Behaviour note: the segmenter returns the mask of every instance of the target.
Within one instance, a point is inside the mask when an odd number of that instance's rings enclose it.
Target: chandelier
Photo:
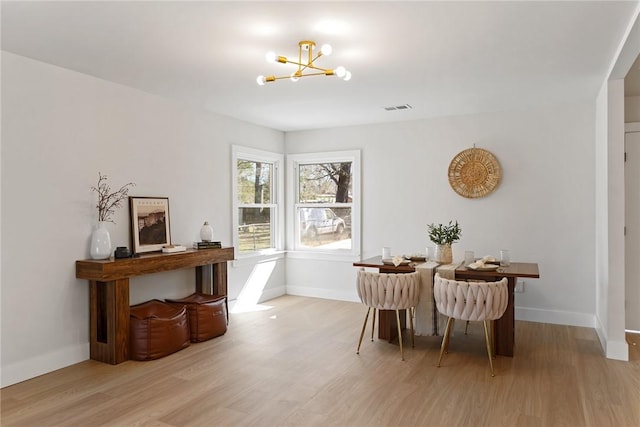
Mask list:
[[[286,57],[277,55],[273,52],[267,52],[266,57],[267,61],[271,63],[293,64],[298,66],[297,70],[289,75],[283,76],[277,76],[273,75],[267,76],[259,75],[256,82],[261,86],[268,82],[273,82],[277,80],[289,78],[293,81],[297,81],[302,77],[321,75],[339,77],[346,81],[351,80],[351,73],[342,66],[339,66],[334,69],[327,69],[315,66],[314,61],[321,57],[330,55],[332,51],[332,47],[327,44],[322,45],[320,52],[314,55],[314,49],[316,45],[314,41],[300,41],[298,49],[298,62],[291,60]],[[303,62],[303,55],[305,58],[306,62]]]

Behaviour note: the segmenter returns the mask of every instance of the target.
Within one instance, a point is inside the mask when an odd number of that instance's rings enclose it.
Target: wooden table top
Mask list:
[[[497,276],[504,277],[516,277],[539,278],[539,272],[538,263],[511,262],[509,266],[501,267],[494,271],[478,271],[462,266],[456,267],[456,276],[469,275],[473,275],[477,277],[483,276],[486,277],[493,277]]]
[[[414,266],[425,261],[414,262],[404,265],[395,266],[392,264],[384,264],[382,260],[382,256],[377,256],[362,260],[358,262],[354,262],[353,266],[359,267],[376,268],[392,269],[399,272],[411,272],[415,271]]]
[[[495,271],[479,271],[460,266],[456,270],[456,276],[462,276],[487,277],[516,277],[539,278],[539,269],[537,263],[512,262],[508,267],[501,267]],[[423,262],[421,261],[413,262],[406,265],[396,266],[382,263],[382,256],[376,256],[353,263],[353,266],[360,267],[376,268],[393,269],[399,272],[410,272],[415,271],[415,266]]]
[[[95,260],[76,260],[76,278],[101,281],[109,281],[170,270],[190,268],[211,264],[230,261],[234,259],[234,247],[224,247],[222,248],[200,249],[188,249],[184,252],[168,253],[155,252],[142,254],[138,257],[115,259]]]

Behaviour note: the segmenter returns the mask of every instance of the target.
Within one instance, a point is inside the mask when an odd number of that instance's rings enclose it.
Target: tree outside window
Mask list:
[[[240,253],[267,249],[275,247],[272,223],[272,216],[273,204],[271,198],[271,194],[273,178],[273,164],[263,162],[241,159],[237,159],[237,166],[238,231],[238,249]]]
[[[298,187],[296,208],[298,223],[298,236],[297,247],[302,248],[333,249],[352,249],[351,237],[352,223],[352,161],[325,163],[298,163]]]
[[[283,214],[280,208],[284,191],[283,172],[280,166],[283,161],[283,155],[241,146],[233,146],[232,153],[233,161],[232,165],[234,202],[233,209],[234,243],[237,252],[240,257],[264,254],[283,248]]]

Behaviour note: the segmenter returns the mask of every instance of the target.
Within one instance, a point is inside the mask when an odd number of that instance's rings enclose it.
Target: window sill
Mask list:
[[[237,258],[231,262],[232,267],[240,267],[253,265],[264,262],[269,261],[283,259],[285,258],[286,251],[280,250],[276,250],[266,253],[253,253],[249,254],[237,255]]]
[[[309,259],[330,261],[345,262],[353,262],[360,261],[360,254],[344,253],[332,253],[313,251],[287,251],[286,254],[287,258],[298,259]]]

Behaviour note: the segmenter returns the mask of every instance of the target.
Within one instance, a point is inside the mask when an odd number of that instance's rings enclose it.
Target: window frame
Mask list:
[[[361,250],[361,150],[356,150],[343,151],[322,152],[295,154],[286,155],[287,167],[287,190],[286,194],[287,202],[287,242],[288,256],[295,258],[317,258],[341,260],[351,260],[360,258]],[[299,202],[299,166],[306,164],[351,162],[351,193],[352,199],[351,204],[351,249],[330,249],[303,247],[299,244],[300,240],[300,231],[298,225],[297,207],[309,207],[309,204]],[[350,204],[340,203],[323,203],[321,207],[343,207]]]
[[[283,154],[256,149],[237,145],[232,145],[232,210],[233,244],[236,249],[236,258],[247,258],[256,257],[273,254],[284,250],[284,240],[283,236],[284,224],[284,209],[281,208],[284,204],[284,158]],[[245,160],[255,162],[269,163],[273,165],[273,173],[271,187],[271,203],[267,204],[255,205],[258,206],[267,206],[272,209],[271,216],[271,231],[273,238],[273,247],[266,249],[261,249],[253,251],[240,252],[238,229],[239,227],[239,208],[246,205],[238,202],[238,160]]]

